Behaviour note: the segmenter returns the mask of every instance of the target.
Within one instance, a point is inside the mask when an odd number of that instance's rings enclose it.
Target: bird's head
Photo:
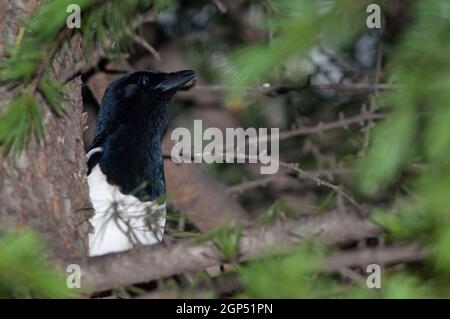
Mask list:
[[[184,87],[189,82],[195,78],[195,72],[190,70],[181,71],[170,73],[143,71],[136,72],[128,74],[111,83],[107,90],[112,89],[115,99],[126,102],[134,102],[139,101],[142,106],[152,107],[154,103],[167,102],[173,95],[176,91]]]
[[[164,128],[168,120],[168,107],[170,100],[176,92],[186,86],[186,84],[195,78],[195,72],[190,70],[181,71],[170,73],[143,71],[136,72],[125,75],[111,83],[108,87],[103,98],[99,116],[103,125],[118,123],[125,123],[134,124],[134,121],[138,121],[148,118],[153,122],[154,126],[160,126]]]
[[[145,188],[139,191],[139,197],[145,195],[152,199],[164,193],[165,189],[163,162],[160,141],[163,132],[168,122],[168,105],[172,96],[189,82],[195,78],[195,72],[188,70],[169,73],[159,73],[144,71],[135,72],[125,75],[111,83],[108,87],[104,95],[98,116],[93,141],[88,150],[88,167],[90,171],[98,162],[109,183],[120,186],[122,192],[126,194],[132,193],[144,182],[150,182]]]

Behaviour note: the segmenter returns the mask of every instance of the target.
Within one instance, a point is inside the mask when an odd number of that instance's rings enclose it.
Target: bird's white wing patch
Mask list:
[[[86,161],[89,161],[90,157],[95,153],[100,152],[104,149],[101,147],[97,147],[92,149],[86,154]]]
[[[109,185],[105,176],[97,164],[88,176],[89,192],[91,201],[95,210],[95,214],[90,221],[94,228],[94,232],[89,235],[89,250],[90,256],[100,255],[127,250],[137,244],[148,245],[157,243],[162,240],[165,224],[165,204],[159,205],[155,202],[142,202],[132,195],[126,195],[120,192],[117,186]]]

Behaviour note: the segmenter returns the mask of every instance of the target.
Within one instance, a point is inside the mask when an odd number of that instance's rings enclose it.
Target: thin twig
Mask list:
[[[293,170],[299,174],[299,176],[304,177],[311,179],[316,182],[318,186],[325,186],[333,190],[337,193],[340,194],[349,200],[354,206],[358,208],[359,206],[355,200],[349,195],[341,189],[341,187],[328,182],[322,179],[321,179],[316,175],[314,175],[300,168],[299,167],[297,163],[289,163],[279,162],[280,166],[282,166],[290,169]]]
[[[349,200],[355,207],[359,207],[356,201],[349,195],[342,191],[341,187],[330,183],[326,181],[321,179],[316,175],[311,174],[311,173],[299,168],[297,163],[285,163],[271,158],[271,161],[275,161],[279,165],[295,171],[302,177],[308,178],[316,182],[318,186],[324,186],[329,188],[335,191],[343,196]],[[255,164],[260,156],[255,156],[247,154],[230,152],[224,152],[218,154],[204,153],[196,154],[198,153],[181,154],[178,158],[178,162],[181,162],[181,159],[188,159],[195,162],[195,158],[202,158],[206,155],[216,158],[222,158],[237,160],[244,160],[248,161],[255,160]],[[173,159],[170,154],[163,154],[164,159]]]
[[[321,122],[315,126],[307,127],[301,127],[293,130],[282,132],[278,135],[278,139],[282,140],[298,136],[314,134],[320,134],[325,131],[338,128],[342,128],[347,129],[350,125],[357,124],[363,126],[365,122],[370,121],[384,119],[388,116],[384,113],[375,113],[368,111],[364,108],[361,111],[361,113],[355,116],[346,118],[341,112],[340,115],[340,120],[327,123]]]
[[[363,127],[367,121],[372,121],[377,120],[384,119],[389,115],[385,113],[377,113],[370,111],[369,112],[366,108],[364,104],[361,109],[360,114],[351,117],[347,117],[341,112],[339,115],[339,120],[331,122],[326,123],[320,122],[314,126],[309,126],[296,128],[292,130],[282,132],[276,135],[272,135],[268,136],[258,137],[257,140],[255,138],[251,138],[246,141],[246,144],[259,141],[260,142],[264,142],[268,140],[273,140],[277,139],[281,141],[287,139],[294,137],[315,134],[321,134],[326,131],[339,128],[348,129],[350,125],[358,124]]]
[[[381,74],[382,61],[383,53],[383,42],[381,38],[380,37],[377,47],[377,53],[375,71],[374,84],[376,88],[374,93],[377,95],[379,92],[378,87],[377,89],[380,80]]]
[[[374,85],[367,83],[357,83],[355,84],[339,84],[317,85],[271,85],[248,87],[244,87],[246,88],[221,85],[198,85],[193,88],[193,90],[202,90],[222,92],[237,90],[237,91],[242,90],[251,93],[257,93],[266,95],[271,97],[292,92],[302,93],[309,91],[324,91],[345,92],[350,93],[361,92],[365,93],[377,90],[390,90],[398,88],[398,85],[388,84],[382,84]]]
[[[161,61],[162,60],[161,56],[157,50],[144,38],[128,30],[127,29],[127,34],[132,37],[132,38],[135,42],[139,44],[147,50],[157,61]]]
[[[219,11],[223,14],[225,14],[227,12],[227,8],[225,6],[221,1],[222,0],[212,0],[215,5]]]

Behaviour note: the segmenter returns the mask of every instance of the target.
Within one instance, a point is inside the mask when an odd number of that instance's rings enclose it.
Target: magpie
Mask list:
[[[165,224],[165,203],[158,199],[163,197],[166,190],[161,143],[161,139],[169,119],[169,103],[174,94],[195,78],[195,71],[185,70],[172,73],[141,71],[127,74],[112,82],[107,88],[102,99],[100,110],[97,118],[93,141],[87,151],[86,158],[88,170],[89,195],[95,212],[90,221],[94,229],[89,235],[89,254],[92,256],[127,250],[138,244],[147,245],[162,241]]]

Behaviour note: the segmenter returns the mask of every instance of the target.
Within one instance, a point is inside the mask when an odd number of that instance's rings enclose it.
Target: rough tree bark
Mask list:
[[[82,138],[82,114],[81,81],[77,78],[68,84],[65,96],[65,114],[59,117],[52,114],[39,96],[45,131],[45,139],[40,145],[33,140],[16,159],[0,155],[0,228],[5,229],[18,229],[29,227],[35,230],[43,236],[55,257],[64,258],[85,255],[87,251],[87,220],[91,212],[85,175],[84,152]],[[6,46],[13,44],[19,32],[21,19],[31,16],[41,2],[40,0],[0,0],[0,55],[4,54]],[[52,71],[55,78],[61,79],[76,59],[81,56],[80,38],[75,37],[52,62]],[[0,110],[5,109],[14,94],[0,85]]]

